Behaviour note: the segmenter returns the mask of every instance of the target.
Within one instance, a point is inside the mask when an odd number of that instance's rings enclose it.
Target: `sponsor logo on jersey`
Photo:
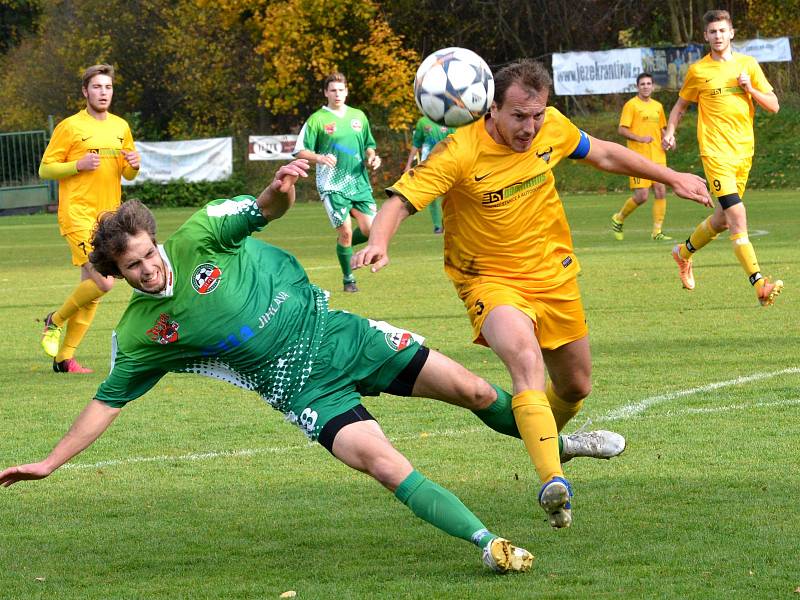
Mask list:
[[[563,260],[562,261],[561,265],[565,268],[572,264],[573,260],[571,256],[569,256]]]
[[[204,295],[213,292],[218,286],[222,272],[218,266],[208,263],[203,263],[196,267],[191,277],[191,285],[199,294]]]
[[[333,122],[332,123],[328,123],[324,125],[325,134],[332,135],[336,132],[336,124],[337,123]]]
[[[180,325],[175,321],[166,313],[161,313],[157,321],[153,327],[146,332],[148,336],[153,341],[163,345],[178,341],[178,330]]]
[[[395,331],[393,332],[385,332],[385,338],[386,342],[392,350],[399,351],[405,349],[413,341],[413,337],[411,333],[403,331]]]
[[[490,207],[503,206],[513,201],[518,194],[520,198],[531,193],[546,182],[546,173],[542,173],[523,182],[514,184],[501,190],[483,193],[482,198],[482,205]]]
[[[361,131],[363,126],[361,121],[357,119],[352,119],[350,123],[352,130],[356,132],[360,132]]]

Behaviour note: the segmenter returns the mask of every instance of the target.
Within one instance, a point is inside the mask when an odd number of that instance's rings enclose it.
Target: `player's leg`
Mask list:
[[[368,240],[372,224],[377,211],[377,206],[370,192],[361,196],[353,201],[353,207],[350,211],[351,216],[356,220],[357,226],[353,231],[352,245],[355,246],[365,242]]]
[[[653,224],[651,238],[656,241],[667,241],[673,238],[665,235],[662,231],[666,213],[666,186],[659,182],[653,182],[652,186],[654,194],[654,199],[652,207],[652,216]]]
[[[632,191],[631,197],[627,198],[620,210],[612,215],[611,220],[611,227],[615,237],[618,241],[622,241],[624,238],[623,224],[626,218],[637,208],[641,205],[646,202],[649,188],[649,181],[638,178],[630,177],[630,187]]]
[[[433,231],[435,234],[439,234],[443,233],[442,208],[442,201],[441,197],[437,197],[434,201],[430,203],[428,207],[433,225]]]
[[[527,550],[512,546],[509,542],[490,532],[475,514],[466,507],[452,492],[430,480],[414,469],[409,460],[393,447],[378,424],[361,404],[354,408],[332,419],[323,427],[319,440],[336,458],[352,468],[368,474],[389,490],[418,517],[448,534],[470,542],[482,549],[484,563],[499,572],[518,571],[528,571],[534,558]]]
[[[352,227],[350,217],[350,211],[352,207],[348,199],[337,193],[327,193],[322,196],[323,204],[331,224],[335,228],[337,235],[336,253],[343,279],[343,292],[358,292],[356,281],[351,269],[350,262],[353,253],[352,246]]]

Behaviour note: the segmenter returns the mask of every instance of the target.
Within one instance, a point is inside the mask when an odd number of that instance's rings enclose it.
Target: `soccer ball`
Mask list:
[[[450,127],[458,127],[472,122],[483,116],[488,110],[493,100],[494,84],[492,73],[483,59],[469,49],[455,47],[435,51],[425,59],[417,70],[414,85],[415,100],[421,112],[436,123]]]

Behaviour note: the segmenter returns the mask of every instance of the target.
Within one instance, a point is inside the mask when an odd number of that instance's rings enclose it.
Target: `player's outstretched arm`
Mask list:
[[[662,165],[657,164],[630,150],[616,143],[598,139],[590,136],[590,149],[584,160],[593,166],[603,171],[647,179],[669,185],[678,196],[694,201],[709,207],[713,205],[705,180],[697,175],[677,172]]]
[[[268,221],[272,221],[284,215],[295,202],[295,183],[299,177],[308,177],[309,163],[304,159],[297,159],[280,167],[276,173],[272,181],[261,193],[257,199],[257,204],[261,210],[262,214]]]
[[[111,407],[95,399],[90,402],[72,424],[69,430],[53,449],[47,458],[37,463],[26,464],[8,468],[0,473],[0,486],[7,487],[23,480],[36,480],[45,478],[58,468],[92,444],[110,425],[122,409]]]
[[[369,265],[372,272],[376,272],[389,263],[388,248],[390,242],[403,220],[418,211],[406,199],[401,196],[394,194],[384,203],[375,218],[371,227],[368,245],[354,254],[351,260],[351,265],[354,270]]]

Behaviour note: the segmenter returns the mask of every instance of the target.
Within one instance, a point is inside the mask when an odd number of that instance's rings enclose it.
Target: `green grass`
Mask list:
[[[422,472],[455,492],[493,530],[530,549],[538,557],[531,574],[499,577],[482,569],[476,549],[421,522],[376,483],[334,461],[254,395],[204,378],[174,374],[128,408],[96,444],[47,480],[0,490],[0,597],[25,599],[192,598],[272,598],[293,589],[300,599],[422,598],[793,598],[800,583],[800,481],[800,365],[797,233],[800,223],[793,192],[751,192],[747,198],[751,233],[764,272],[786,279],[787,289],[772,309],[761,309],[724,236],[703,250],[696,260],[697,290],[682,291],[667,243],[651,242],[649,204],[626,220],[626,241],[615,243],[607,227],[610,214],[624,202],[625,194],[564,196],[583,270],[580,277],[594,355],[594,389],[576,423],[620,430],[629,440],[625,455],[609,462],[575,460],[566,466],[576,491],[573,528],[550,531],[535,503],[536,477],[519,442],[496,435],[465,411],[428,400],[387,397],[365,400],[391,438]],[[0,466],[41,459],[57,441],[108,371],[109,335],[131,292],[123,282],[105,298],[78,357],[98,372],[86,377],[54,375],[38,346],[39,318],[66,296],[78,280],[51,214],[0,219],[0,304],[4,334],[0,375]],[[333,305],[426,334],[429,344],[506,387],[509,379],[491,351],[469,344],[469,323],[441,267],[441,237],[433,236],[427,214],[405,222],[392,249],[392,264],[379,274],[360,274],[361,294],[341,295],[332,234],[320,204],[303,204],[260,235],[298,255],[314,281],[333,291]],[[670,196],[665,232],[684,239],[707,210]],[[189,214],[188,208],[157,211],[163,239]]]

